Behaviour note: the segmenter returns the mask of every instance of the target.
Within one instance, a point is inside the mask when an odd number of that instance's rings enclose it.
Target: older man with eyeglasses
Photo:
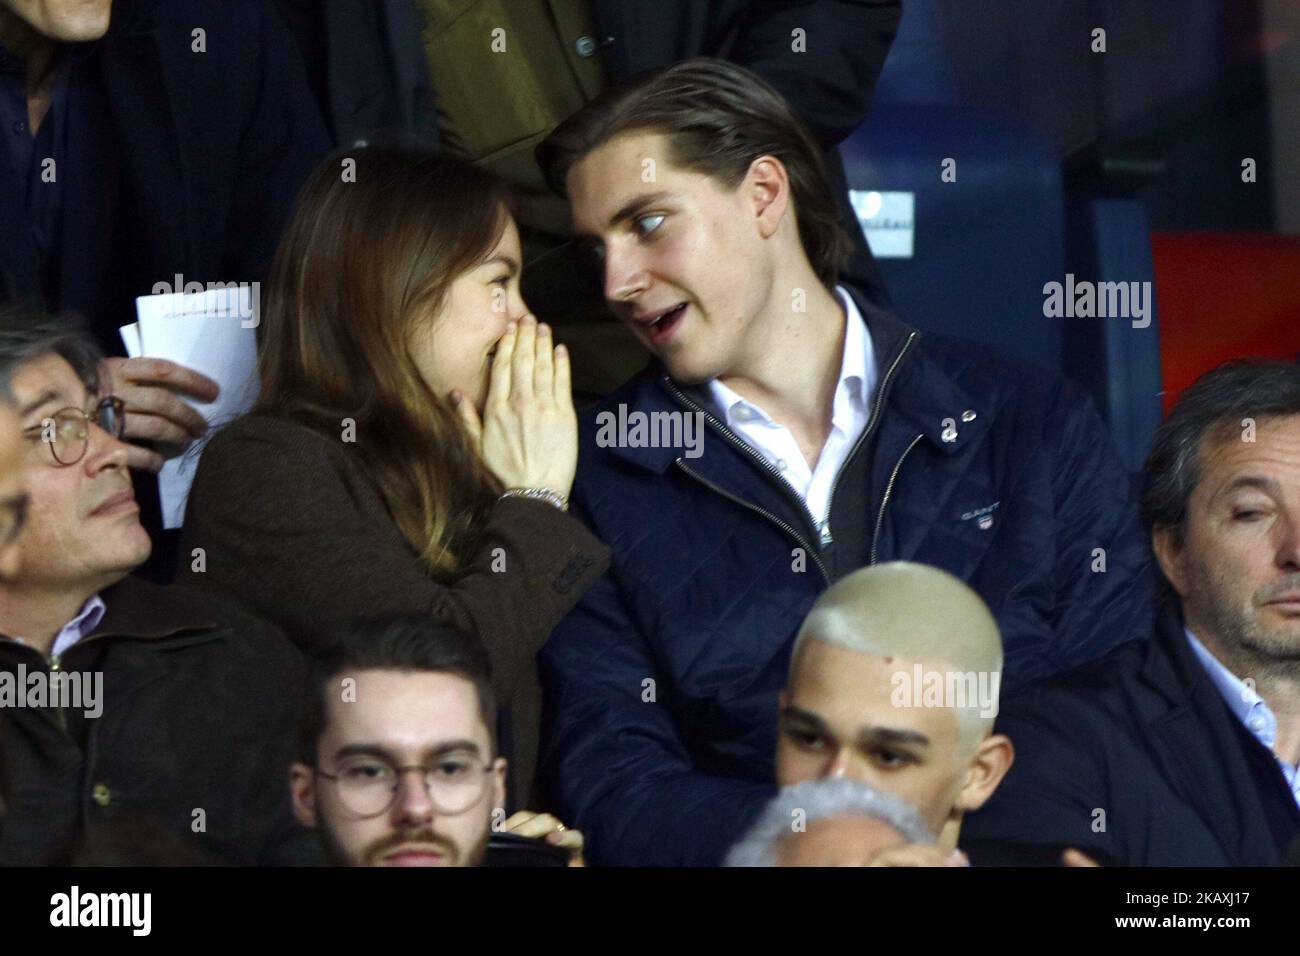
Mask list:
[[[151,542],[139,520],[123,440],[126,405],[100,389],[100,356],[88,339],[69,331],[67,322],[10,309],[0,311],[0,382],[7,381],[20,418],[22,491],[0,484],[0,538],[8,537],[18,554],[0,584],[0,706],[10,787],[0,864],[38,864],[107,856],[125,862],[151,862],[132,847],[119,846],[121,833],[153,832],[171,860],[189,853],[194,860],[239,864],[313,862],[317,854],[309,833],[296,825],[280,780],[290,761],[301,660],[280,632],[239,609],[186,589],[153,585],[131,574],[150,554]]]

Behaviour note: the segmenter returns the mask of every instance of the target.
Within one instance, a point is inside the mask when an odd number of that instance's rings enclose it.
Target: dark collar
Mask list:
[[[0,42],[0,72],[22,77],[26,77],[26,61],[12,53],[4,44]]]
[[[937,360],[937,351],[953,347],[933,337],[928,338],[885,308],[874,303],[852,284],[844,283],[866,321],[881,373],[879,388],[891,363],[910,341],[910,349],[901,362],[887,400],[887,409],[920,433],[935,449],[947,455],[954,455],[982,439],[990,425],[994,409],[989,396],[973,396]],[[976,346],[972,346],[970,362],[978,362]]]
[[[80,62],[88,57],[93,52],[100,40],[94,40],[87,42],[57,44],[52,63],[54,71],[67,69],[70,65]],[[10,72],[26,77],[27,71],[27,61],[0,42],[0,72]]]
[[[154,34],[159,28],[158,17],[160,6],[160,0],[134,0],[130,3],[116,3],[112,12],[112,19],[109,32],[110,36],[125,36],[134,37]]]
[[[1223,698],[1187,642],[1180,606],[1171,600],[1158,610],[1155,630],[1141,668],[1142,680],[1164,697],[1163,705],[1145,712],[1146,732],[1154,745],[1153,756],[1181,797],[1196,810],[1234,864],[1277,858],[1284,851],[1273,828],[1282,824],[1269,816],[1277,811],[1293,821],[1298,819],[1294,799],[1276,767],[1276,758],[1246,730]]]
[[[1161,693],[1172,706],[1184,704],[1204,690],[1217,697],[1219,692],[1188,643],[1180,602],[1171,597],[1162,597],[1156,611],[1153,636],[1147,647],[1141,670],[1144,681]]]
[[[189,632],[201,632],[215,630],[220,625],[207,604],[197,593],[185,588],[158,585],[132,575],[100,592],[107,608],[104,617],[87,639],[106,637],[122,637],[138,639],[157,639],[170,637]]]

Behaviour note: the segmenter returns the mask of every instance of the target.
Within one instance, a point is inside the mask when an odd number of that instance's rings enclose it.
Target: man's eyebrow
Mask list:
[[[458,739],[444,742],[426,752],[429,757],[438,757],[457,752],[468,752],[477,756],[481,753],[478,744],[472,740],[466,739]]]
[[[671,193],[661,190],[632,199],[611,216],[608,223],[611,227],[622,221],[632,218],[645,207],[653,205],[670,197]]]
[[[823,734],[827,732],[827,726],[824,720],[816,714],[793,705],[789,705],[782,711],[781,716],[785,721],[797,721],[801,723],[810,725]]]
[[[906,730],[887,727],[867,726],[860,730],[857,737],[857,747],[862,748],[874,745],[909,746],[929,747],[931,742],[928,736],[916,731]],[[781,715],[784,720],[810,725],[819,733],[828,736],[832,736],[824,720],[815,713],[790,705],[783,710]]]
[[[928,736],[916,731],[899,729],[887,727],[873,727],[869,726],[863,728],[858,735],[858,746],[863,747],[875,745],[908,746],[929,747],[931,742]]]
[[[32,402],[25,406],[21,410],[21,414],[24,418],[48,403],[63,400],[63,393],[56,389],[47,389]]]
[[[394,764],[401,762],[391,750],[381,744],[370,742],[358,742],[345,745],[335,752],[335,760],[353,756],[371,756],[380,757]],[[456,739],[442,742],[424,751],[426,759],[439,757],[451,753],[465,751],[478,755],[480,751],[479,745],[472,740],[466,739]]]
[[[636,197],[626,203],[615,212],[608,220],[608,226],[612,227],[623,221],[630,219],[646,208],[667,199],[673,195],[667,191],[662,190]],[[594,239],[599,238],[591,233],[583,232],[575,232],[576,237],[584,239]]]
[[[1216,493],[1215,498],[1227,495],[1242,489],[1255,489],[1277,497],[1281,490],[1279,482],[1274,478],[1266,476],[1246,474],[1238,476],[1222,488]]]
[[[379,744],[363,742],[348,744],[341,747],[335,752],[335,760],[356,756],[371,756],[380,757],[391,762],[397,762],[393,754],[386,748]]]

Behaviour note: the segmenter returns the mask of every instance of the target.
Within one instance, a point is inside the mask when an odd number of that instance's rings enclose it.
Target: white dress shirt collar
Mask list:
[[[1189,629],[1185,628],[1185,634],[1191,648],[1231,712],[1263,746],[1273,753],[1276,741],[1277,723],[1276,715],[1252,685],[1246,683],[1215,657],[1213,653],[1200,642]],[[1278,763],[1296,801],[1300,805],[1300,778],[1295,767],[1279,759]]]
[[[850,429],[854,414],[865,409],[874,390],[877,376],[872,340],[861,313],[853,299],[841,285],[834,290],[844,309],[846,318],[844,346],[839,381],[833,400],[832,425]],[[778,427],[762,408],[748,401],[718,379],[708,382],[709,395],[715,408],[729,428],[755,423]]]
[[[852,298],[842,286],[835,289],[846,317],[840,376],[833,398],[831,428],[814,468],[810,468],[789,430],[773,420],[767,412],[716,379],[708,383],[709,397],[717,413],[721,415],[727,426],[770,463],[802,498],[822,537],[823,544],[830,543],[828,526],[831,494],[836,476],[865,428],[878,377],[872,340],[864,319]]]

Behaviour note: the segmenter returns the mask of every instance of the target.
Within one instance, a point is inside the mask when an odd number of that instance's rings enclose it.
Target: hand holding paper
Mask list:
[[[159,471],[165,458],[176,457],[206,431],[207,423],[203,416],[179,397],[178,393],[206,402],[214,401],[219,395],[219,384],[206,376],[164,358],[106,358],[104,365],[105,389],[125,401],[127,406],[125,437],[132,442],[141,441],[156,442],[160,447],[156,451],[132,443],[130,467]]]
[[[130,358],[111,360],[114,392],[126,401],[127,436],[158,443],[161,454],[139,449],[142,466],[161,470],[159,482],[165,528],[179,527],[199,456],[193,453],[175,457],[206,431],[209,425],[220,425],[251,408],[257,392],[255,301],[247,286],[193,293],[143,296],[136,299],[139,321],[120,330]]]

